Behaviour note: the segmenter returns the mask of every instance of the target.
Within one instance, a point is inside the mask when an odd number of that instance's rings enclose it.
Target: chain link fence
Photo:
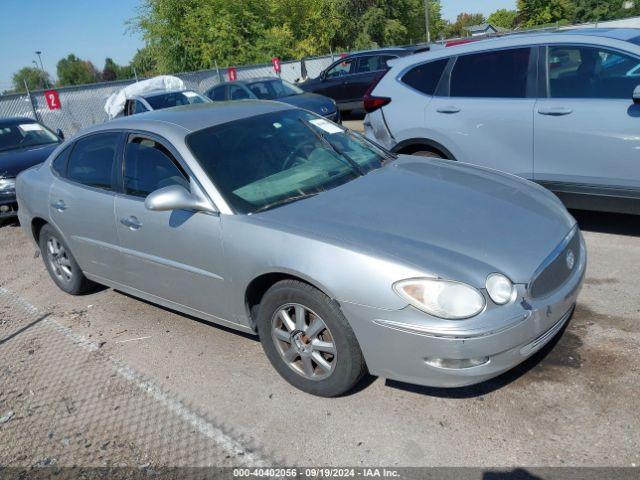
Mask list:
[[[131,80],[97,83],[56,89],[59,95],[61,109],[50,110],[48,106],[42,90],[25,93],[4,95],[0,96],[0,118],[12,117],[16,116],[34,118],[53,130],[61,129],[67,137],[86,127],[106,121],[108,117],[104,109],[105,102],[111,94],[135,82],[133,78]],[[202,93],[222,81],[226,81],[226,68],[175,74],[184,81],[186,88]],[[238,80],[267,76],[276,76],[271,64],[237,67],[237,76]],[[305,60],[308,76],[315,79],[332,61],[333,56],[325,56]],[[301,61],[293,61],[281,63],[281,78],[290,82],[294,82],[301,77]]]

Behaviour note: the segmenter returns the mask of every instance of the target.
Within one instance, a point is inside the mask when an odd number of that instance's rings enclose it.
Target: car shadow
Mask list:
[[[571,318],[551,341],[540,350],[520,364],[508,371],[496,377],[475,385],[465,387],[445,388],[421,386],[393,380],[386,379],[386,386],[424,395],[443,398],[458,399],[465,399],[483,396],[496,390],[503,388],[521,377],[537,366],[541,364],[562,338],[568,326],[571,322]]]
[[[259,341],[258,335],[254,335],[239,330],[199,318],[158,304],[129,294],[120,290],[114,289],[114,291],[131,299],[163,310],[189,319],[208,326],[241,336],[254,341]]]
[[[595,232],[629,236],[640,236],[640,216],[636,215],[614,213],[580,210],[571,210],[571,213],[577,221],[581,230]]]

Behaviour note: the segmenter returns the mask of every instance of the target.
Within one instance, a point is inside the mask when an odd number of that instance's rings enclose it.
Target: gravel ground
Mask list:
[[[110,289],[100,289],[81,297],[70,297],[55,287],[25,234],[14,224],[0,229],[0,466],[60,465],[103,466],[125,465],[143,470],[160,466],[203,465],[341,465],[526,467],[541,466],[635,466],[640,464],[640,412],[636,405],[640,384],[640,219],[634,216],[575,213],[584,231],[589,254],[587,278],[574,317],[557,341],[515,370],[482,385],[454,390],[424,388],[369,377],[350,395],[336,399],[315,398],[293,389],[272,370],[255,339],[136,299]]]

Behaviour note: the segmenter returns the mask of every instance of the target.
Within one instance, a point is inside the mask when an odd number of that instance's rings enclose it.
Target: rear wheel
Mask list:
[[[69,294],[78,295],[88,290],[94,284],[85,277],[68,247],[60,235],[54,228],[49,225],[44,225],[40,231],[39,238],[39,245],[43,260],[48,271],[51,277],[58,287]]]
[[[258,317],[258,330],[264,351],[274,367],[284,379],[299,389],[318,396],[331,397],[343,394],[355,386],[366,372],[365,362],[354,334],[336,302],[308,284],[293,280],[286,280],[277,283],[268,290],[261,301]]]

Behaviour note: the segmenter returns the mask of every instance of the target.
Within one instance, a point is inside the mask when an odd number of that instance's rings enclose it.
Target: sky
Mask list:
[[[35,51],[41,51],[44,67],[55,80],[56,61],[72,53],[81,58],[91,60],[98,69],[102,69],[106,57],[111,57],[119,64],[127,64],[143,43],[138,34],[127,33],[125,22],[135,16],[140,0],[23,0],[2,0],[2,15],[0,19],[0,92],[11,87],[11,75],[24,66],[33,66],[32,61],[37,59]],[[516,0],[441,0],[444,18],[454,20],[458,13],[465,11],[487,15],[499,8],[515,8]]]

